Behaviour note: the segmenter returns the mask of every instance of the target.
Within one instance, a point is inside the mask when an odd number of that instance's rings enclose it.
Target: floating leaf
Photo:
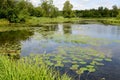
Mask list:
[[[93,60],[98,61],[102,61],[104,59],[100,58],[96,58]]]
[[[109,58],[105,58],[106,61],[111,61],[113,60]]]
[[[86,64],[88,63],[83,61],[81,62],[79,63],[81,64]]]
[[[75,64],[77,65],[71,65],[73,66],[69,69],[76,70],[77,70],[79,66],[80,65]]]
[[[83,74],[85,70],[86,72],[87,68],[83,67],[76,71],[77,74]]]

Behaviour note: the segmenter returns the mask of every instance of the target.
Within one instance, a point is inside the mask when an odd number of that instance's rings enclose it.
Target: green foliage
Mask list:
[[[45,1],[47,0],[43,1],[43,4],[42,2],[41,7],[43,11],[43,17],[57,17],[58,15],[58,8],[57,8],[53,5],[52,1]]]
[[[117,20],[118,18],[120,21],[120,10],[117,16]]]
[[[17,18],[18,18],[16,14],[16,10],[14,9],[15,5],[15,1],[13,0],[2,0],[0,3],[0,18],[6,18],[11,22],[17,22]]]
[[[7,18],[11,23],[15,22],[15,23],[19,22],[19,19],[17,13],[13,10],[15,9],[9,9],[7,13]]]
[[[118,14],[119,9],[118,9],[116,5],[115,5],[111,8],[113,8],[112,11],[111,17],[112,15],[112,17],[116,17]]]
[[[107,56],[103,53],[102,53],[90,48],[86,48],[76,47],[75,46],[71,47],[67,47],[63,46],[65,47],[59,47],[57,51],[57,53],[41,54],[38,55],[38,61],[36,61],[40,64],[45,63],[45,65],[52,66],[53,68],[53,66],[57,68],[58,67],[63,67],[63,68],[65,67],[74,71],[78,74],[80,75],[84,73],[84,71],[89,71],[91,73],[96,71],[97,66],[101,66],[104,65],[102,62],[103,59],[104,61],[107,57],[107,59],[111,59],[111,58]],[[27,57],[31,59],[32,56],[29,56],[31,57]],[[67,65],[65,64],[71,64],[69,65],[65,66]],[[102,60],[101,59],[102,57]],[[34,63],[34,60],[33,61]]]
[[[82,10],[76,10],[76,16],[79,17],[85,17],[90,18],[88,17],[92,18],[96,18],[109,17],[116,17],[118,14],[119,9],[118,9],[116,5],[114,5],[112,9],[108,9],[107,7],[98,7],[98,9]]]
[[[76,70],[77,70],[79,66],[80,65],[75,64],[77,65],[71,65],[73,66],[69,69]]]
[[[0,80],[57,80],[55,79],[60,80],[71,80],[71,78],[70,78],[66,75],[64,74],[63,76],[59,76],[61,75],[56,71],[47,66],[43,63],[40,65],[39,64],[39,60],[38,62],[39,58],[37,57],[38,56],[34,57],[34,62],[35,60],[34,64],[32,61],[32,57],[31,59],[26,57],[27,58],[23,58],[17,61],[10,60],[8,57],[2,56],[0,58]]]
[[[39,6],[40,7],[37,7],[34,9],[33,16],[40,17],[42,17],[44,13],[43,9]]]
[[[117,17],[118,20],[119,18],[119,10],[117,6],[115,4],[112,9],[109,9],[105,7],[98,7],[98,9],[82,10],[71,10],[73,9],[73,5],[71,4],[69,0],[67,0],[64,4],[63,11],[59,11],[57,7],[56,8],[54,4],[53,6],[53,0],[40,0],[41,2],[41,4],[37,7],[33,6],[31,2],[28,0],[19,0],[21,1],[15,0],[1,0],[0,3],[0,18],[5,18],[11,23],[16,23],[25,22],[30,18],[32,17],[30,16],[39,17],[45,17],[54,18],[60,16],[62,16],[66,18],[79,17],[95,18],[110,17]]]
[[[63,12],[63,16],[66,18],[70,18],[75,16],[74,12],[72,10],[73,6],[68,0],[64,3]]]

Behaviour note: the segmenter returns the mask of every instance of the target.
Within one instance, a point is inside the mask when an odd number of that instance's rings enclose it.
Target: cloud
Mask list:
[[[81,10],[85,9],[98,8],[100,6],[111,8],[113,5],[116,5],[120,7],[120,0],[70,0],[70,1],[73,5],[74,6],[73,9],[76,10],[76,9]],[[54,5],[60,9],[58,10],[62,10],[63,6],[63,5],[66,0],[53,0]],[[30,0],[36,7],[39,3],[40,5],[40,0]]]

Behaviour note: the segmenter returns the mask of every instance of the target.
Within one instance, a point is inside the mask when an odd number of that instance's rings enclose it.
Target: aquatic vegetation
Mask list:
[[[70,66],[70,69],[75,70],[77,70],[79,66],[80,65],[75,64],[74,66],[73,64],[71,68]]]
[[[99,62],[94,60],[89,64],[94,65],[100,65],[98,66],[103,65],[105,65],[99,61]]]
[[[42,64],[40,63],[42,62],[49,66],[60,67],[65,67],[74,71],[78,74],[81,75],[83,73],[85,72],[83,71],[88,71],[89,73],[97,71],[96,70],[97,66],[100,66],[105,65],[101,62],[106,59],[110,59],[110,57],[101,52],[99,52],[91,48],[87,48],[77,47],[73,46],[75,47],[64,47],[60,46],[62,47],[57,48],[57,53],[41,54],[37,56],[39,56],[38,58],[38,62],[41,62],[38,64]],[[65,65],[68,64],[70,65]]]
[[[84,64],[88,63],[83,61],[81,62],[80,63],[80,64]]]
[[[10,26],[0,27],[0,32],[11,31],[23,30],[27,30],[31,28],[27,27],[17,27],[10,25],[12,26],[8,25]]]
[[[87,68],[83,67],[80,68],[80,69],[75,72],[80,75],[84,73],[84,71],[89,70]]]
[[[55,67],[64,67],[64,63],[63,65],[61,61],[57,61],[57,64],[56,62]]]
[[[112,61],[112,59],[110,58],[105,58],[105,61]]]
[[[70,70],[71,71],[76,72],[76,74],[80,75],[87,72],[88,73],[92,73],[96,71],[98,67],[98,66],[102,66],[104,65],[104,61],[112,61],[112,57],[110,55],[109,57],[109,52],[106,53],[100,52],[102,50],[98,50],[97,51],[96,46],[98,47],[102,45],[110,44],[112,41],[105,39],[97,38],[93,38],[88,36],[82,35],[74,35],[70,33],[69,26],[68,27],[63,30],[65,30],[63,34],[60,34],[55,31],[58,28],[53,27],[49,27],[49,29],[47,29],[48,27],[41,28],[43,27],[33,29],[34,35],[33,34],[33,33],[28,34],[24,35],[20,35],[25,33],[21,31],[20,30],[21,34],[16,35],[18,36],[11,35],[12,38],[9,40],[12,41],[13,39],[13,42],[9,42],[9,44],[5,44],[3,45],[1,41],[2,47],[1,45],[0,48],[0,53],[12,53],[11,55],[13,56],[18,53],[20,59],[20,51],[21,47],[20,42],[24,40],[29,39],[30,36],[33,35],[31,39],[32,39],[39,42],[38,46],[33,49],[36,51],[40,49],[40,48],[45,49],[43,50],[43,54],[40,54],[36,56],[34,55],[30,55],[30,56],[26,58],[22,58],[25,63],[28,62],[30,65],[32,62],[33,66],[35,62],[39,66],[43,64],[47,65],[49,67],[55,67],[55,69],[66,68]],[[49,54],[49,50],[47,51],[45,51],[44,50],[47,50],[48,46],[50,46],[50,48],[54,47],[54,43],[55,44],[55,48],[52,50],[50,50],[50,52]],[[16,42],[18,43],[14,44],[13,44],[14,42],[13,38],[15,37]],[[23,38],[19,40],[19,36],[20,38],[22,36],[26,36],[25,38],[23,37]],[[6,40],[2,40],[3,37],[3,39],[7,39],[2,36],[1,40],[2,41],[4,41]],[[13,30],[12,32],[13,34],[15,32]],[[16,34],[20,31],[18,31],[14,34]],[[113,39],[113,42],[116,42],[118,41],[115,41]],[[51,29],[54,28],[53,30]],[[7,34],[9,34],[8,32]],[[30,66],[32,66],[31,64]],[[2,35],[2,32],[1,33]],[[80,47],[81,46],[83,47]],[[21,61],[22,63],[22,60]],[[7,42],[7,40],[6,41]]]
[[[55,64],[50,61],[45,61],[45,65],[46,64],[50,66],[54,65]]]
[[[101,58],[97,58],[93,60],[97,61],[103,61],[103,59]]]
[[[53,40],[59,43],[64,42],[68,43],[66,42],[70,43],[83,44],[87,44],[95,46],[99,46],[103,44],[105,45],[106,44],[110,44],[108,43],[115,42],[113,41],[115,40],[111,41],[107,39],[93,38],[88,36],[82,35],[72,35],[66,34],[62,35],[58,34],[55,34],[48,37],[52,37]]]
[[[74,64],[78,64],[78,61],[73,61],[70,63]]]

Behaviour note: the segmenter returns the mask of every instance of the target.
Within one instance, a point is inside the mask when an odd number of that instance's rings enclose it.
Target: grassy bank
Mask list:
[[[120,19],[112,18],[83,18],[79,19],[79,22],[88,23],[100,23],[107,24],[110,25],[108,24],[113,25],[120,25]]]
[[[34,59],[34,63],[32,63],[32,60],[27,58],[22,59],[17,61],[15,61],[8,59],[8,57],[1,56],[0,59],[0,80],[71,80],[68,76],[64,75],[60,76],[60,74],[56,71],[43,64],[41,65],[40,66],[38,60],[37,62],[38,58],[36,56]]]
[[[116,25],[120,25],[120,19],[110,18],[112,19],[108,19],[98,20],[100,22],[106,24]]]
[[[17,26],[16,27],[20,26],[24,27],[31,26],[40,26],[44,24],[49,24],[64,23],[98,23],[109,24],[116,25],[120,25],[120,19],[112,18],[65,18],[61,17],[53,18],[41,17],[37,18],[39,17],[29,17],[28,20],[27,18],[25,23],[21,23],[13,24],[12,22],[12,25],[13,26]],[[7,20],[3,19],[1,19],[0,22],[0,26],[6,26],[6,25],[11,26],[10,23],[11,24],[11,23],[8,22]]]
[[[28,19],[26,23],[26,24],[31,25],[36,25],[45,24],[58,23],[98,23],[109,24],[116,25],[120,25],[120,20],[115,18],[65,18],[61,17],[53,18],[48,18],[42,17],[40,18],[32,17]]]
[[[17,27],[11,26],[12,27],[8,26],[2,26],[4,27],[0,27],[0,32],[8,31],[12,31],[23,30],[28,30],[30,28],[28,27],[19,27],[21,26]]]
[[[9,25],[9,21],[5,19],[0,19],[0,26],[4,26]]]
[[[78,18],[62,18],[64,17],[51,18],[42,17],[38,18],[36,17],[32,17],[28,19],[27,18],[26,24],[31,25],[35,25],[48,24],[55,23],[53,24],[58,23],[70,23],[81,20]]]

